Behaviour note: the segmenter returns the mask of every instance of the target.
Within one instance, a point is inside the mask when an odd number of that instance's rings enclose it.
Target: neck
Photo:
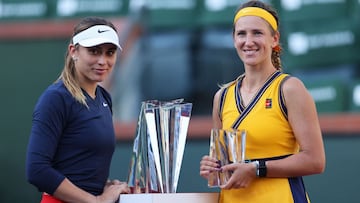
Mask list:
[[[276,70],[274,69],[266,69],[266,71],[256,72],[257,71],[246,72],[242,84],[242,86],[246,92],[251,93],[252,93],[258,90],[265,82]]]
[[[85,92],[86,90],[86,92],[90,97],[94,99],[96,96],[96,90],[97,84],[93,85],[81,85],[81,87]]]
[[[249,82],[252,80],[250,80],[246,77],[245,77],[242,82],[242,89],[247,93],[253,93],[259,89],[262,83],[254,82]]]

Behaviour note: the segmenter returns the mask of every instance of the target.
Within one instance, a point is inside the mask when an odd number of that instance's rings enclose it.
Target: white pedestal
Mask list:
[[[124,194],[120,195],[120,198],[119,203],[218,203],[218,198],[219,194],[217,193],[148,193],[146,194]]]

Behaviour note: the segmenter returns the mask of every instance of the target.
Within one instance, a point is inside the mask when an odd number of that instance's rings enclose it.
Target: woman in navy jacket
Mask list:
[[[57,81],[49,86],[40,97],[36,105],[33,113],[32,128],[27,151],[26,168],[27,180],[42,192],[42,203],[56,202],[97,203],[101,202],[110,203],[116,202],[120,194],[129,192],[128,184],[115,180],[108,180],[110,164],[115,147],[115,136],[112,118],[112,107],[111,98],[108,92],[98,84],[106,79],[113,69],[117,56],[117,51],[121,49],[116,29],[112,23],[104,19],[95,17],[89,17],[84,19],[76,26],[66,54],[64,69]]]

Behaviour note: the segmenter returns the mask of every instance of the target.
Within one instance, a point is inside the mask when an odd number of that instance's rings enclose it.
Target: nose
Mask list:
[[[106,63],[106,55],[105,54],[101,54],[98,59],[98,64],[103,65]]]
[[[252,45],[254,41],[253,42],[253,37],[250,35],[246,35],[245,41],[245,45]]]

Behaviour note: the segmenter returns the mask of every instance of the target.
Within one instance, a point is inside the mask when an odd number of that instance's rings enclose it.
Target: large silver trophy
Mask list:
[[[132,189],[132,193],[176,193],[185,146],[188,128],[192,107],[192,103],[186,103],[181,99],[169,101],[161,101],[153,100],[142,102],[141,110],[139,116],[136,133],[134,141],[128,180],[128,186]]]

